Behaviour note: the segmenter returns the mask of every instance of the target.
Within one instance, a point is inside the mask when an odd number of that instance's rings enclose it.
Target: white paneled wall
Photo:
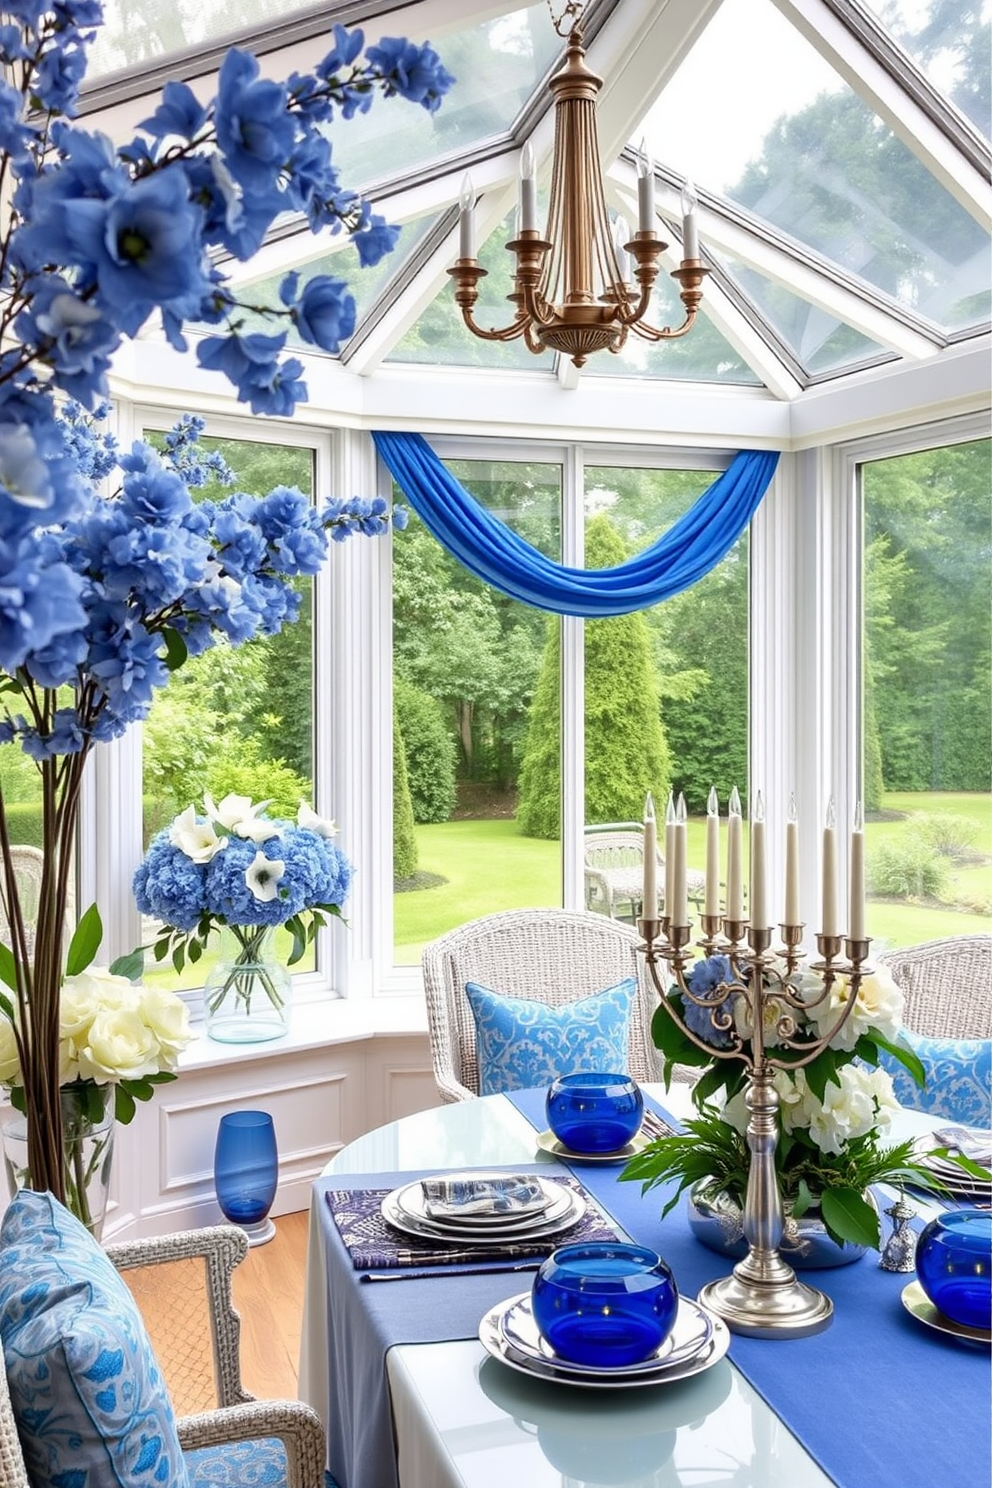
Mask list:
[[[103,1239],[138,1237],[223,1221],[213,1190],[213,1153],[218,1123],[226,1111],[263,1108],[273,1116],[280,1159],[279,1189],[271,1212],[276,1215],[308,1208],[311,1184],[336,1151],[363,1133],[414,1112],[438,1105],[426,1032],[420,1030],[371,1035],[334,1043],[276,1049],[270,1044],[232,1050],[229,1058],[185,1068],[176,1081],[160,1088],[150,1103],[140,1106],[132,1124],[117,1129],[111,1196]]]

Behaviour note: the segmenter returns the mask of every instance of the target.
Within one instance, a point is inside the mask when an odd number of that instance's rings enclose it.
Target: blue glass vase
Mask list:
[[[660,1348],[674,1323],[678,1307],[678,1290],[671,1268],[658,1254],[648,1248],[617,1242],[581,1242],[558,1249],[542,1263],[532,1287],[532,1313],[541,1333],[562,1360],[605,1369],[639,1363]]]
[[[564,1075],[556,1079],[549,1089],[546,1100],[546,1111],[549,1127],[562,1145],[576,1153],[593,1154],[614,1152],[624,1147],[639,1130],[643,1116],[643,1097],[635,1081],[628,1074],[595,1072]]]
[[[214,1160],[215,1189],[219,1205],[227,1221],[245,1230],[252,1246],[262,1244],[274,1237],[275,1227],[268,1215],[276,1194],[278,1179],[278,1154],[272,1116],[262,1111],[240,1111],[224,1115],[219,1123]]]
[[[921,1233],[916,1250],[916,1269],[919,1282],[930,1301],[946,1318],[963,1326],[988,1330],[992,1322],[992,1213],[975,1210],[953,1210],[940,1214],[928,1223]]]

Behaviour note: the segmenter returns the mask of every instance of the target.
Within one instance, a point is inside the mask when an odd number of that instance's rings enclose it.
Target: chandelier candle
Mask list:
[[[665,829],[665,884],[664,907],[665,915],[671,918],[675,887],[675,826],[676,818],[674,798],[670,791],[666,808]]]
[[[697,222],[695,212],[699,201],[693,183],[687,179],[682,191],[680,202],[683,214],[683,260],[699,260],[699,244]]]
[[[740,798],[736,786],[732,790],[728,804],[727,908],[727,918],[734,923],[743,922],[742,835],[742,819]]]
[[[859,801],[856,809],[850,847],[849,896],[849,933],[853,939],[864,937],[865,919],[865,866],[863,820],[862,808]]]
[[[750,918],[752,926],[757,930],[769,929],[769,919],[766,906],[765,842],[765,828],[763,796],[759,790],[756,796],[752,813],[750,842],[751,852],[750,895]]]
[[[673,841],[674,853],[673,888],[673,896],[671,904],[671,913],[675,924],[684,925],[689,923],[688,911],[686,867],[686,842],[687,812],[684,794],[680,793],[676,807]]]

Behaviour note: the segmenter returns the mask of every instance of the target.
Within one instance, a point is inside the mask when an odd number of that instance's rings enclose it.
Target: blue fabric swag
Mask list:
[[[598,618],[628,613],[657,604],[696,583],[723,558],[751,520],[771,480],[779,460],[776,452],[742,452],[665,535],[636,557],[614,568],[599,570],[576,569],[553,562],[489,513],[464,489],[420,435],[404,433],[372,433],[375,445],[408,501],[434,537],[479,578],[512,597],[534,607],[563,615]]]

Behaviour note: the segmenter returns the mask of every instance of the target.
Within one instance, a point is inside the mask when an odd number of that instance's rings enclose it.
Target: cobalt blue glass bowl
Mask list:
[[[919,1282],[930,1301],[945,1317],[960,1325],[988,1330],[992,1321],[992,1213],[963,1209],[944,1212],[929,1222],[921,1232],[916,1253],[916,1269]]]
[[[564,1075],[556,1079],[549,1088],[546,1100],[546,1112],[549,1126],[559,1142],[575,1153],[609,1153],[624,1147],[640,1128],[643,1115],[643,1098],[635,1081],[627,1074],[593,1072]]]
[[[640,1363],[660,1347],[673,1326],[678,1308],[678,1289],[670,1266],[655,1252],[645,1247],[617,1242],[582,1242],[556,1249],[542,1264],[532,1286],[532,1311],[539,1330],[556,1354],[574,1363],[606,1369]]]

